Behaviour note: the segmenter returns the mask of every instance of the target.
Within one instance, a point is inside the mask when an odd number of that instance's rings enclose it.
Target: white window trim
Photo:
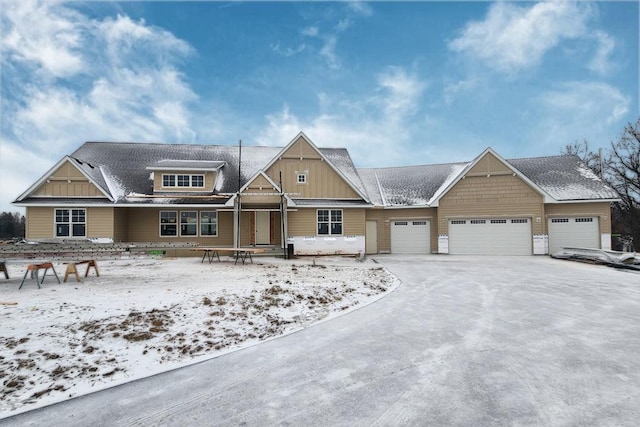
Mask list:
[[[158,231],[161,238],[174,238],[178,237],[189,238],[194,238],[198,237],[207,238],[219,237],[219,219],[218,210],[205,209],[203,210],[166,210],[160,210],[158,215],[159,227]],[[182,234],[182,227],[181,216],[182,212],[196,212],[196,234],[190,235],[186,235]],[[216,223],[216,233],[211,235],[201,233],[201,216],[202,212],[211,212],[215,213]],[[176,234],[172,235],[162,235],[162,212],[171,212],[176,214]]]
[[[169,174],[163,173],[161,177],[161,188],[166,189],[204,189],[205,187],[206,178],[204,174],[195,174],[181,173]],[[185,176],[189,176],[189,186],[178,186],[178,176]],[[174,185],[166,186],[164,185],[165,181],[165,177],[169,176],[173,176]],[[202,186],[193,186],[194,177],[202,177]]]
[[[161,210],[158,217],[159,223],[159,237],[164,238],[174,238],[178,237],[179,233],[178,226],[179,228],[179,211],[175,210]],[[162,213],[164,213],[165,212],[171,212],[176,214],[176,233],[171,235],[163,235],[162,232]]]
[[[316,209],[316,236],[344,236],[344,209]],[[329,215],[328,216],[328,234],[318,234],[318,225],[319,224],[318,217],[318,211],[328,211]],[[341,211],[341,221],[339,222],[342,226],[342,232],[339,234],[334,234],[331,232],[332,218],[332,211]]]
[[[180,237],[198,237],[199,235],[199,211],[197,210],[181,210],[178,215],[179,219],[179,233]],[[196,230],[195,234],[183,234],[182,231],[182,213],[186,213],[184,212],[190,212],[195,213],[195,217],[196,221],[195,224]],[[186,223],[184,224],[190,225],[193,223]]]
[[[54,238],[58,238],[81,239],[87,237],[88,225],[88,212],[87,208],[57,208],[59,207],[53,209],[53,234]],[[72,210],[84,210],[84,223],[75,223],[78,224],[84,224],[84,236],[73,236],[73,224],[72,217],[73,219]],[[69,221],[65,223],[58,223],[56,220],[56,211],[63,210],[69,211],[68,212]],[[68,235],[64,236],[58,236],[57,232],[57,228],[58,224],[65,224],[69,226],[69,230]]]
[[[308,184],[308,176],[306,172],[298,172],[297,175],[296,183],[299,185],[304,185]],[[301,179],[301,178],[303,178],[302,182]]]
[[[208,238],[213,237],[217,237],[218,235],[219,228],[218,215],[218,211],[216,210],[200,210],[202,211],[198,211],[198,233],[199,237]],[[203,212],[213,212],[215,215],[215,234],[203,234],[201,233],[202,229],[201,230],[202,224],[202,216],[201,216]]]

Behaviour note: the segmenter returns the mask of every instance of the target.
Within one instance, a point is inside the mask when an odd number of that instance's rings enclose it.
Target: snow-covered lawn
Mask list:
[[[58,284],[53,276],[48,275],[40,290],[33,280],[27,279],[22,289],[18,290],[27,263],[9,263],[10,279],[0,279],[0,418],[16,413],[200,361],[277,336],[299,330],[319,321],[357,308],[374,301],[397,286],[397,280],[385,269],[371,261],[360,262],[350,258],[307,258],[292,260],[257,258],[254,264],[236,265],[224,262],[202,263],[195,258],[98,261],[100,278],[92,271],[79,284],[71,277],[67,283]],[[64,264],[54,263],[61,280],[64,274]]]

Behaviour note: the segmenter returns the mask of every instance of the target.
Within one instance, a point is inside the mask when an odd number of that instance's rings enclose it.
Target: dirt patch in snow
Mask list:
[[[0,324],[3,328],[0,337],[0,418],[9,415],[189,364],[306,327],[323,319],[343,313],[378,299],[397,285],[396,278],[373,262],[358,262],[349,258],[334,258],[290,260],[266,259],[240,267],[228,262],[201,263],[198,258],[99,261],[101,277],[91,275],[80,283],[58,283],[48,275],[40,290],[32,280],[18,290],[25,264],[13,263],[8,266],[13,277],[0,284]],[[64,264],[54,264],[59,274],[64,271]]]

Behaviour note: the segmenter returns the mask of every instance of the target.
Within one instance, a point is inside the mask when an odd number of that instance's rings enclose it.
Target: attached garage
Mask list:
[[[458,219],[449,221],[449,254],[488,255],[532,255],[532,235],[530,218],[497,218],[495,219]]]
[[[561,217],[549,219],[548,225],[549,243],[549,252],[552,254],[558,251],[564,247],[583,248],[600,248],[599,228],[598,217]]]
[[[430,220],[395,220],[391,222],[391,253],[398,254],[430,254]]]

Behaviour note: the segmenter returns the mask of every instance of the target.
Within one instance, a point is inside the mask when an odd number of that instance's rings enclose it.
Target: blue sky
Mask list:
[[[639,117],[639,17],[638,2],[341,2],[103,2],[1,1],[1,69],[0,210],[17,210],[9,203],[62,157],[87,140],[213,144],[285,145],[302,130],[320,147],[347,147],[358,167],[426,164],[471,160],[489,145],[507,158],[560,154],[565,145],[586,139],[592,148],[604,147],[619,136],[624,126]]]

